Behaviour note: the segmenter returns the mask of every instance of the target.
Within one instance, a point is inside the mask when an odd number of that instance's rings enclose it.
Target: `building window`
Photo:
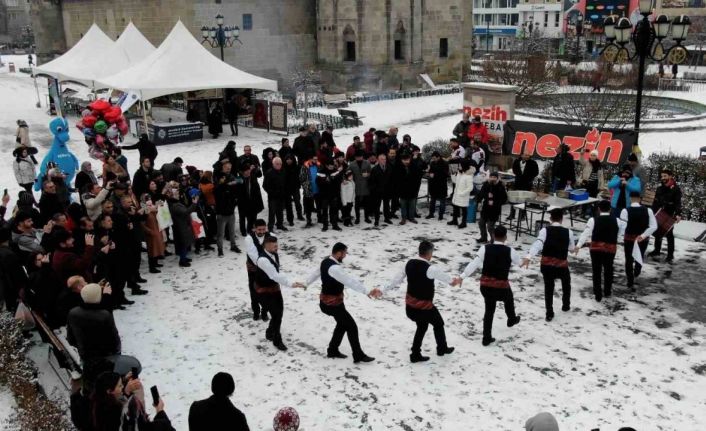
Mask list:
[[[439,52],[439,57],[442,58],[447,58],[448,56],[448,38],[442,38],[440,39]]]
[[[405,46],[404,42],[406,38],[406,32],[403,21],[401,20],[397,22],[397,27],[394,34],[394,60],[404,60],[405,54]]]
[[[355,32],[351,26],[347,25],[343,31],[344,51],[343,56],[345,61],[352,62],[356,62],[356,37]]]
[[[252,30],[253,26],[253,23],[252,14],[243,14],[242,17],[242,24],[243,30]]]
[[[356,55],[355,42],[353,41],[347,41],[346,44],[346,52],[345,61],[354,62],[356,61]]]
[[[517,26],[519,21],[519,14],[511,14],[510,17],[510,25],[515,26]]]
[[[560,13],[558,12],[555,13],[555,18],[554,27],[559,27],[560,19]]]
[[[400,40],[395,40],[394,43],[394,59],[397,60],[403,60],[404,58],[402,50],[402,41]]]
[[[549,13],[550,12],[546,11],[544,13],[544,19],[543,26],[546,27],[548,26],[549,17]]]

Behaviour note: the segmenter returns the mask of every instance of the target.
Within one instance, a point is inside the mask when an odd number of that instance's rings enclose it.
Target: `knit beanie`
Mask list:
[[[81,290],[80,294],[82,299],[85,304],[100,304],[102,297],[102,290],[101,286],[95,283],[91,283],[84,286]]]

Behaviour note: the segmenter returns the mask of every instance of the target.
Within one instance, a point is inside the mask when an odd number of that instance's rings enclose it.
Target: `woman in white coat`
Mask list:
[[[36,175],[36,169],[35,164],[32,160],[31,154],[29,154],[29,148],[20,146],[16,148],[13,154],[15,157],[13,164],[13,169],[16,180],[19,185],[26,190],[31,193],[32,187],[34,183]]]
[[[467,227],[467,212],[471,193],[474,187],[473,180],[473,176],[475,172],[475,168],[473,168],[468,160],[465,159],[461,161],[459,169],[455,176],[455,187],[452,198],[453,210],[453,219],[446,224],[451,225],[456,225],[461,229]],[[458,223],[459,212],[461,216],[461,224]]]

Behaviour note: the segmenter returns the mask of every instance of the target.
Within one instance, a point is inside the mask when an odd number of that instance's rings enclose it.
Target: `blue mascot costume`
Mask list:
[[[34,191],[40,191],[42,179],[46,174],[48,162],[54,162],[60,170],[66,175],[66,181],[67,187],[71,185],[75,175],[79,168],[79,162],[76,156],[69,150],[67,145],[69,141],[69,126],[67,121],[62,118],[56,118],[49,123],[49,128],[54,137],[51,148],[44,158],[41,164],[39,173],[35,182]]]

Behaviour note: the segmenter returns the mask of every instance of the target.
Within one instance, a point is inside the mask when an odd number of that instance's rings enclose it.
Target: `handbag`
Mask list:
[[[34,329],[36,325],[35,321],[30,310],[24,303],[20,302],[18,305],[17,310],[15,314],[15,320],[23,324],[23,331],[28,331]]]
[[[168,206],[163,204],[163,205],[158,206],[158,208],[156,216],[158,224],[160,231],[162,231],[172,226],[173,222],[170,211]]]

